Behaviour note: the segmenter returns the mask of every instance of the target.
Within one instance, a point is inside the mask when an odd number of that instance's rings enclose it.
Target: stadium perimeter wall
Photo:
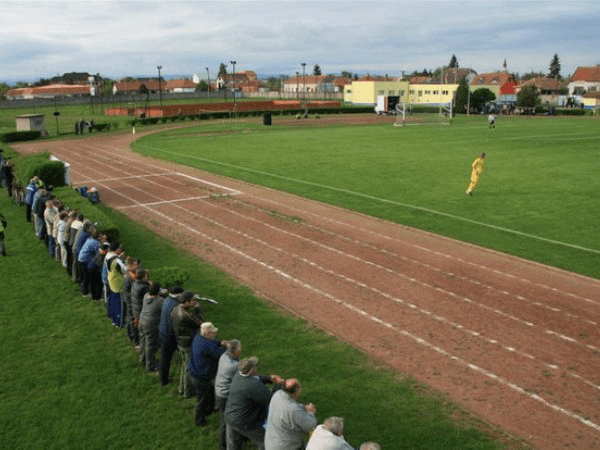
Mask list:
[[[145,114],[145,117],[170,117],[180,115],[201,114],[199,113],[210,112],[233,111],[237,112],[246,111],[266,111],[283,110],[307,108],[341,108],[341,101],[311,101],[304,103],[299,100],[272,100],[270,101],[252,101],[217,103],[187,104],[145,107],[127,108],[109,108],[105,110],[105,115],[110,116],[141,116]]]

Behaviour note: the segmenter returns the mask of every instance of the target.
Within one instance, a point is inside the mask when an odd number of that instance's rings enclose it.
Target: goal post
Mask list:
[[[452,103],[412,103],[405,102],[396,104],[396,120],[393,126],[422,125],[451,125],[453,116]]]

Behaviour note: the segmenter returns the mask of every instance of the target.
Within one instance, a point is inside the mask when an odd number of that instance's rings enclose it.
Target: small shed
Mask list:
[[[43,114],[26,114],[22,115],[16,115],[16,131],[28,131],[35,130],[39,131],[43,134],[45,134],[45,127],[44,123],[45,115]]]

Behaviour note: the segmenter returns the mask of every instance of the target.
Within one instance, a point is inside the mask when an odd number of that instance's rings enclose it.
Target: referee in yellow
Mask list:
[[[486,153],[482,151],[477,158],[473,161],[472,166],[471,181],[465,194],[471,196],[473,195],[473,190],[478,186],[480,179],[481,174],[487,170],[485,165],[485,161]]]

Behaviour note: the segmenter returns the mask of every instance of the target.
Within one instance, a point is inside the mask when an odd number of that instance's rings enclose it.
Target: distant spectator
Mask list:
[[[60,250],[60,261],[64,268],[67,268],[67,262],[68,257],[67,252],[67,234],[66,236],[67,229],[68,211],[62,210],[59,214],[56,223],[56,235],[57,245]]]
[[[355,450],[343,437],[344,425],[344,421],[342,417],[333,416],[327,419],[320,425],[316,427],[310,438],[306,447],[306,450]]]
[[[30,181],[26,188],[25,193],[26,214],[26,218],[27,222],[32,222],[32,213],[33,199],[38,189],[37,181],[38,181],[40,177],[34,176]]]
[[[316,410],[315,404],[310,403],[305,405],[301,404],[298,400],[301,394],[301,385],[297,379],[286,379],[282,389],[274,393],[270,402],[265,439],[265,450],[303,450],[304,446],[304,436],[313,430],[317,427]]]
[[[218,329],[210,322],[203,322],[199,331],[193,339],[188,369],[191,380],[196,392],[197,400],[195,419],[196,426],[200,426],[206,424],[206,417],[213,413],[215,409],[215,397],[213,381],[217,373],[219,360],[221,356],[225,351],[226,341],[220,341],[216,340]]]
[[[14,179],[12,162],[10,158],[7,158],[3,160],[0,170],[2,174],[4,182],[6,185],[9,198],[12,197],[12,193],[13,179]]]
[[[46,203],[46,208],[44,212],[44,218],[46,227],[46,231],[48,240],[48,252],[50,257],[53,258],[55,257],[56,247],[55,249],[56,244],[53,231],[55,219],[58,214],[58,210],[57,206],[58,202],[54,200],[48,200]]]
[[[274,382],[281,382],[281,378],[275,375],[268,377],[258,375],[258,358],[252,357],[240,361],[239,367],[233,378],[230,388],[225,413],[227,428],[227,450],[240,450],[246,440],[250,440],[261,450],[265,450],[264,441],[265,432],[263,425],[267,419],[268,409],[272,394],[264,384]]]
[[[131,292],[132,286],[136,276],[140,261],[129,257],[126,260],[127,273],[125,275],[123,289],[121,295],[123,306],[123,323],[126,328],[128,337],[130,342],[134,343],[133,322]],[[137,343],[133,344],[137,346]]]
[[[136,346],[138,350],[141,348],[141,341],[142,337],[140,327],[140,316],[143,305],[143,299],[146,293],[148,292],[150,285],[148,278],[148,271],[143,268],[138,268],[135,279],[132,284],[131,293],[133,324],[137,333],[137,342]],[[145,355],[140,352],[140,363],[145,362]]]
[[[83,226],[84,220],[84,215],[79,212],[73,221],[72,221],[70,226],[69,241],[69,245],[72,259],[71,276],[73,282],[79,282],[78,265],[77,263],[78,253],[76,253],[76,239],[79,233]]]
[[[158,331],[161,310],[164,299],[159,295],[160,291],[160,285],[151,281],[149,289],[143,299],[143,306],[140,315],[140,329],[143,336],[140,346],[140,355],[143,355],[147,371],[152,372],[158,372],[158,362],[156,358],[156,354],[159,348]]]
[[[159,377],[161,385],[166,386],[169,381],[169,375],[172,357],[177,350],[177,341],[172,324],[171,316],[173,309],[179,305],[179,298],[183,291],[182,287],[178,283],[169,288],[169,293],[162,306],[159,328],[160,348]]]
[[[0,255],[1,253],[3,257],[7,256],[6,251],[5,244],[4,239],[5,241],[5,224],[7,224],[7,222],[4,216],[0,212]]]
[[[124,279],[127,269],[123,260],[125,255],[119,242],[112,242],[110,245],[110,252],[106,255],[106,260],[108,288],[107,293],[108,315],[115,327],[122,327],[122,305],[121,294],[124,284]]]
[[[35,233],[36,237],[46,242],[46,236],[44,214],[45,209],[49,194],[45,189],[41,188],[33,195],[32,207],[33,219],[34,219]]]

